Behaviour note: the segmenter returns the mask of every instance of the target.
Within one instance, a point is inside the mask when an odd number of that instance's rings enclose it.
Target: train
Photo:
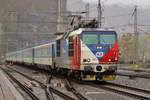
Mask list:
[[[74,77],[81,80],[95,80],[110,81],[115,80],[116,76],[115,75],[116,70],[117,72],[118,54],[118,40],[116,31],[111,29],[89,28],[80,28],[69,32],[65,34],[61,33],[62,34],[56,34],[52,41],[46,44],[41,45],[26,49],[13,52],[6,53],[6,62],[23,64],[34,66],[36,68],[38,68],[46,70],[50,70],[51,72],[55,72],[59,74],[64,74],[70,77]]]

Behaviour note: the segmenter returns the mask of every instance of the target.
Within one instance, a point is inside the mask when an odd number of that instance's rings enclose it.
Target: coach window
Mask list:
[[[74,51],[73,48],[73,36],[72,36],[70,37],[69,38],[69,56],[73,56]]]
[[[57,43],[57,47],[56,54],[57,52],[57,57],[60,57],[60,52],[61,54],[60,47],[60,40],[57,40],[56,45]]]
[[[43,48],[43,56],[47,56],[47,49],[45,48]]]
[[[43,47],[41,50],[41,56],[45,56],[45,52]]]
[[[47,46],[46,51],[47,56],[49,56],[50,52],[49,54],[49,48]]]

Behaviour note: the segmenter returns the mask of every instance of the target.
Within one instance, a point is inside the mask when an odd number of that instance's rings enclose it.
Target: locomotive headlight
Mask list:
[[[90,62],[90,58],[89,59],[88,57],[87,62]]]
[[[83,59],[83,62],[90,62],[91,61],[89,57],[88,59]]]
[[[95,47],[98,49],[102,49],[102,47],[100,46]]]
[[[118,60],[117,56],[116,58],[115,56],[115,60]]]
[[[84,59],[83,58],[83,62],[86,62],[88,60]]]
[[[112,59],[108,59],[109,63],[111,60]]]

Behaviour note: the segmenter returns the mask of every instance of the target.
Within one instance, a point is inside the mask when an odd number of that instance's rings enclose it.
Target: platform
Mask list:
[[[0,69],[0,100],[24,100],[23,96],[20,94],[14,86],[8,79],[5,73]]]

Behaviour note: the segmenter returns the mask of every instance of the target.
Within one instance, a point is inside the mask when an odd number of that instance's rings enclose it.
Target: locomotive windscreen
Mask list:
[[[82,37],[85,44],[98,44],[98,35],[96,34],[84,34],[83,37]]]
[[[116,38],[115,34],[108,34],[104,35],[106,34],[101,34],[99,40],[100,40],[100,44],[113,44],[115,42]]]
[[[82,39],[85,44],[113,44],[116,40],[116,33],[112,31],[92,31],[94,32],[88,31],[84,31],[82,34]]]

